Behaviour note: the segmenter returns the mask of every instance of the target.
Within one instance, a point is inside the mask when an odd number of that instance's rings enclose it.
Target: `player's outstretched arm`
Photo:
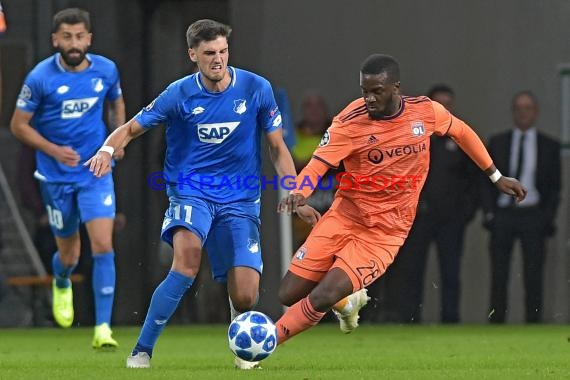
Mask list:
[[[52,157],[62,164],[73,167],[79,165],[80,157],[78,153],[70,147],[57,145],[46,139],[34,128],[29,124],[34,114],[17,109],[16,109],[12,117],[10,125],[11,132],[15,135],[16,138],[25,144],[30,146],[35,149],[39,150]]]
[[[503,176],[493,164],[492,159],[483,143],[476,133],[466,124],[453,116],[453,123],[448,133],[458,144],[463,151],[481,168],[485,168],[485,172],[500,191],[507,194],[515,197],[518,202],[522,201],[526,196],[527,191],[517,179]]]
[[[294,183],[294,179],[296,176],[296,171],[293,159],[283,139],[281,128],[266,135],[269,146],[271,159],[277,172],[280,177],[288,177],[285,182],[285,187],[290,188]],[[305,204],[304,199],[302,205],[294,202],[287,205],[288,197],[283,200],[285,206],[278,206],[278,212],[287,212],[290,214],[295,211],[302,220],[312,226],[316,224],[321,217],[320,213],[310,206]]]
[[[292,181],[295,176],[296,178],[296,171],[292,157],[283,139],[282,129],[279,129],[265,135],[268,143],[270,155],[273,165],[277,173],[281,177],[288,177]]]
[[[124,149],[128,145],[130,141],[143,134],[145,130],[135,119],[131,119],[130,121],[124,124],[111,133],[97,153],[87,161],[84,165],[89,166],[89,170],[97,177],[103,176],[111,171],[111,162],[114,152],[120,149]]]
[[[449,113],[440,103],[433,102],[436,121],[435,133],[439,135],[447,135],[453,139],[478,167],[485,171],[489,178],[497,187],[502,192],[515,197],[518,202],[522,201],[526,196],[527,191],[517,179],[502,176],[502,175],[495,166],[489,153],[482,141],[472,128],[463,121]]]

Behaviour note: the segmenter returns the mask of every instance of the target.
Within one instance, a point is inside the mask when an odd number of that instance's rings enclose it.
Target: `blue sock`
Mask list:
[[[187,290],[193,283],[194,279],[173,271],[170,271],[167,276],[154,291],[146,318],[136,345],[133,351],[135,353],[140,351],[145,352],[152,356],[152,351],[157,340],[169,319],[174,313],[180,300]]]
[[[77,264],[75,264],[70,267],[65,267],[61,261],[59,255],[60,255],[57,250],[52,257],[52,267],[53,275],[56,281],[56,287],[61,288],[67,288],[71,286],[71,282],[70,277]]]
[[[115,276],[114,251],[93,255],[92,285],[95,303],[95,325],[97,326],[103,323],[111,324],[111,317],[114,297],[115,283]]]

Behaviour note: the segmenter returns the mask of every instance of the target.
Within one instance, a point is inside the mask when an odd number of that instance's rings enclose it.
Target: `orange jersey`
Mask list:
[[[451,114],[442,106],[426,97],[403,97],[399,111],[392,116],[379,120],[370,119],[363,98],[355,100],[335,117],[308,165],[298,176],[296,192],[309,197],[313,187],[306,184],[308,178],[312,184],[330,168],[336,168],[342,161],[347,173],[339,179],[340,184],[331,209],[364,226],[380,228],[387,237],[382,242],[399,245],[407,235],[415,216],[420,192],[428,174],[429,162],[430,136],[434,133],[441,135],[448,134],[468,153],[482,169],[490,168],[492,161],[480,140],[466,124]]]

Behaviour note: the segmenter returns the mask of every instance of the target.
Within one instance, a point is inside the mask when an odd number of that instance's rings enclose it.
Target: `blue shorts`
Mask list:
[[[214,280],[220,282],[227,282],[227,273],[231,268],[241,266],[253,268],[261,274],[263,267],[260,243],[260,201],[250,202],[235,202],[227,204],[220,204],[207,201],[200,198],[181,198],[171,196],[170,201],[170,207],[166,210],[161,235],[162,240],[173,245],[173,233],[176,228],[182,227],[192,232],[199,237],[206,248]]]
[[[80,223],[85,223],[97,218],[115,218],[115,200],[114,185],[112,175],[110,173],[101,178],[92,177],[94,178],[86,183],[77,184],[69,183],[52,183],[39,181],[41,194],[46,207],[49,223],[55,236],[63,238],[69,237],[78,231]]]

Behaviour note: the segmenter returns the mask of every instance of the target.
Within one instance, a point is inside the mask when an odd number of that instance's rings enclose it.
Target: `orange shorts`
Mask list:
[[[403,241],[401,238],[392,239],[399,243],[388,244],[384,243],[391,238],[386,236],[386,232],[379,228],[369,227],[356,223],[341,215],[335,210],[330,210],[322,218],[313,229],[305,242],[293,256],[289,269],[293,273],[301,277],[312,281],[319,282],[331,268],[341,268],[349,277],[353,285],[353,292],[368,286],[382,275],[393,261]]]

